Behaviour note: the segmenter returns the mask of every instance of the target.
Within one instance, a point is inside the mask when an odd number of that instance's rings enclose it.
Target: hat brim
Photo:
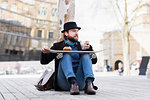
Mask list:
[[[72,29],[76,29],[80,30],[82,28],[80,27],[72,27],[74,28],[70,28],[66,30],[63,30],[60,32],[64,33],[64,32],[69,30]]]

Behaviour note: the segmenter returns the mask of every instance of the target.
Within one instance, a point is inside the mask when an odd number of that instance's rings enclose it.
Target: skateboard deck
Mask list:
[[[98,53],[103,51],[105,50],[92,51],[72,51],[60,50],[54,50],[50,49],[50,52],[55,53]]]

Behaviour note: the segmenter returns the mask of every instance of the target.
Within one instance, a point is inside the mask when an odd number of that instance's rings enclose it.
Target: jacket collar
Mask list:
[[[65,41],[66,40],[62,41],[62,45],[60,45],[60,49],[61,47],[63,49],[66,45]],[[75,43],[77,44],[77,46],[78,50],[82,50],[81,47],[80,42]]]
[[[76,43],[71,43],[67,40],[65,40],[65,43],[70,46],[74,46],[78,43],[74,42]]]

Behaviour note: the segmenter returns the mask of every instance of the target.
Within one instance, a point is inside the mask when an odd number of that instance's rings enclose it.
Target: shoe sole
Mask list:
[[[76,93],[70,93],[70,95],[79,95],[81,93],[78,92],[74,92]]]
[[[95,95],[97,93],[93,92],[88,92],[90,93],[86,92],[85,91],[86,94],[91,95]]]

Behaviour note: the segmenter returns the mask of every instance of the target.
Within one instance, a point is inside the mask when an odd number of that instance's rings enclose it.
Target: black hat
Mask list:
[[[66,31],[68,31],[70,29],[79,29],[80,31],[81,27],[78,27],[76,23],[77,22],[68,22],[64,24],[64,30],[60,31],[63,33]]]

